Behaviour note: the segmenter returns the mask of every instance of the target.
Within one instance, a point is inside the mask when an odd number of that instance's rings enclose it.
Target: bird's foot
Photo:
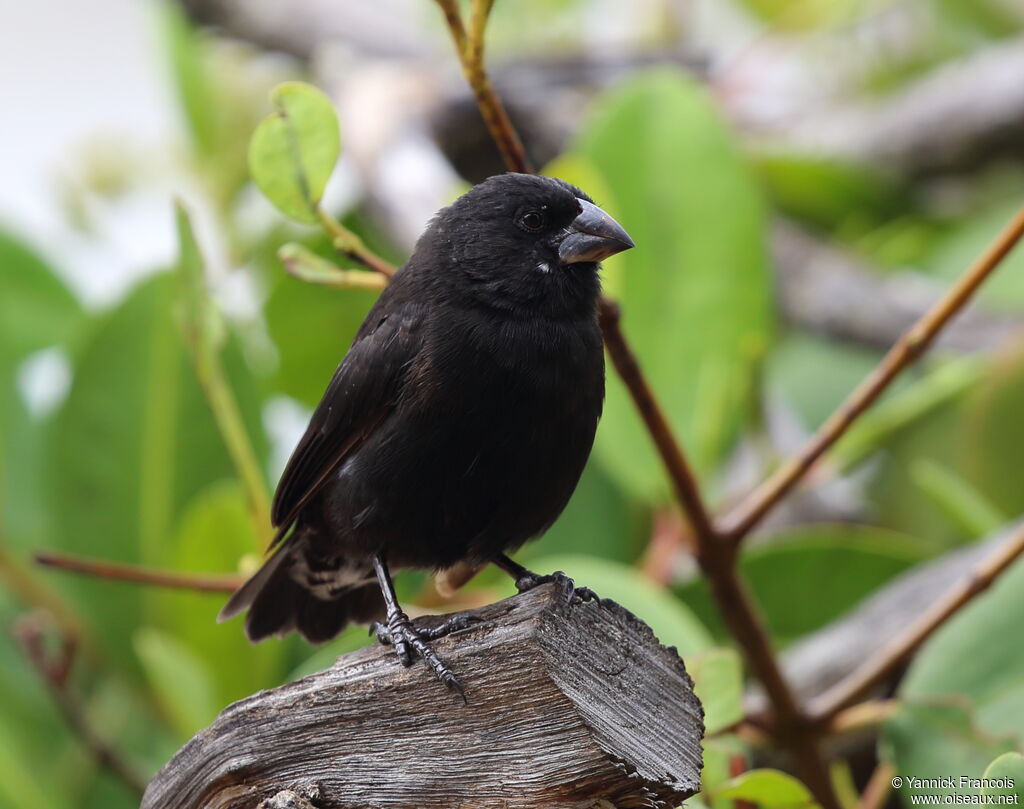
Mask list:
[[[465,703],[465,696],[463,688],[453,673],[431,648],[429,642],[445,636],[452,632],[467,628],[481,621],[476,615],[457,615],[451,617],[438,626],[424,629],[416,629],[403,611],[397,611],[388,616],[387,623],[375,622],[370,626],[370,632],[382,644],[394,646],[397,657],[405,667],[411,666],[416,655],[423,659],[432,669],[445,686],[459,694]]]
[[[574,580],[561,571],[546,575],[541,575],[528,571],[516,579],[515,585],[520,594],[546,583],[556,583],[565,590],[567,603],[577,600],[581,602],[594,601],[600,603],[600,599],[594,591],[586,587],[577,587]]]

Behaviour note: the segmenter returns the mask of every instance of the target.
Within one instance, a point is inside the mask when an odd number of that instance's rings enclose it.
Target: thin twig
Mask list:
[[[796,455],[785,463],[738,506],[725,522],[721,532],[735,543],[741,542],[769,511],[782,500],[814,464],[876,400],[902,371],[917,360],[951,318],[965,306],[979,286],[983,283],[1024,235],[1024,208],[1022,208],[983,254],[963,275],[951,289],[896,342],[877,367],[830,417],[819,430]]]
[[[396,268],[368,248],[359,236],[344,226],[318,206],[317,213],[319,221],[324,230],[331,236],[335,248],[352,259],[358,261],[368,268],[390,278],[395,274]]]
[[[828,723],[841,710],[887,679],[926,640],[953,615],[983,591],[1024,552],[1024,528],[1021,528],[997,550],[979,564],[976,569],[926,612],[904,632],[852,673],[814,700],[809,711],[816,722]]]
[[[235,575],[196,574],[176,572],[53,552],[41,552],[34,555],[36,563],[49,567],[104,578],[177,589],[185,589],[203,592],[232,593],[245,581],[242,577]]]
[[[44,634],[40,613],[33,613],[18,621],[12,629],[12,634],[23,650],[26,657],[47,687],[53,697],[60,712],[71,729],[100,766],[106,769],[141,799],[146,787],[146,779],[112,746],[98,735],[90,725],[85,711],[68,687],[67,680],[74,659],[76,644],[66,636],[61,637],[60,649],[55,657],[48,656],[45,649]]]
[[[892,764],[884,760],[880,760],[866,786],[860,800],[859,809],[880,809],[884,806],[891,791],[893,778],[896,772]]]
[[[508,171],[526,173],[533,171],[518,134],[512,125],[502,102],[494,90],[484,64],[484,36],[487,18],[494,0],[472,0],[470,32],[466,32],[456,0],[434,0],[443,12],[457,50],[463,72],[474,95],[485,124],[501,155]]]

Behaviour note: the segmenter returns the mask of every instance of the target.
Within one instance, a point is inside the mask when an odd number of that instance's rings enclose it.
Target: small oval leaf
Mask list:
[[[340,129],[332,103],[320,90],[300,82],[287,82],[277,86],[270,96],[276,110],[256,127],[249,145],[248,159],[251,176],[264,195],[284,214],[299,221],[317,223],[317,207],[340,153]]]

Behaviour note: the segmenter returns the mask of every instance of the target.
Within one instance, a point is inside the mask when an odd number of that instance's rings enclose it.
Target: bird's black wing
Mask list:
[[[400,394],[405,374],[416,358],[421,342],[421,306],[411,302],[390,308],[383,297],[368,316],[349,351],[335,373],[302,438],[293,453],[277,486],[272,508],[272,522],[279,529],[277,539],[283,536],[302,508],[314,497],[344,460],[359,447],[390,414]]]

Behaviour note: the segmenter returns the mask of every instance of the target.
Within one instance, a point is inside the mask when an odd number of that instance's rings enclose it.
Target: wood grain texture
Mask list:
[[[548,585],[473,612],[483,622],[436,642],[435,648],[464,684],[468,704],[446,691],[422,662],[403,669],[390,649],[373,645],[342,657],[331,668],[276,689],[261,692],[226,708],[214,723],[187,743],[152,781],[141,809],[233,809],[310,804],[318,809],[361,807],[436,809],[529,809],[556,806],[560,809],[588,809],[603,800],[620,809],[674,807],[699,790],[703,712],[683,663],[673,648],[660,645],[647,625],[613,602],[568,602],[561,586]],[[417,619],[419,627],[433,624],[437,616]]]

